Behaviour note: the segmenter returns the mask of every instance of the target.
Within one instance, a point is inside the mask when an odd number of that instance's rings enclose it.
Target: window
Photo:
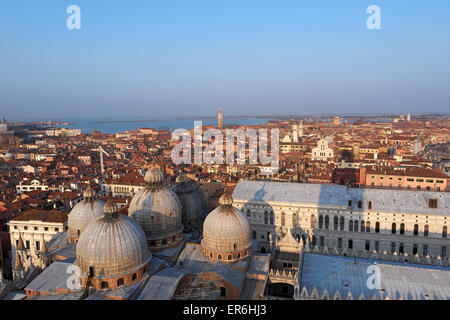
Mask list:
[[[342,238],[338,238],[338,248],[341,249],[342,247]]]
[[[48,227],[44,227],[44,230],[47,231],[48,231]]]
[[[367,221],[366,224],[366,232],[371,232],[370,227],[370,221]]]
[[[123,278],[119,278],[117,281],[117,286],[121,286],[124,285],[124,279]]]
[[[218,258],[220,261],[222,258],[222,257],[219,253]]]
[[[283,211],[281,214],[281,225],[284,226],[285,226],[285,214]]]
[[[220,293],[221,297],[226,297],[226,288],[225,287],[221,287],[220,289]]]
[[[417,244],[414,244],[413,246],[413,250],[412,254],[415,255],[417,254],[418,248]]]
[[[426,225],[424,227],[424,237],[428,237],[429,231],[429,227],[430,226]]]
[[[348,247],[349,249],[353,249],[353,243],[352,239],[349,239],[348,243]]]
[[[340,220],[340,228],[343,232],[344,230],[344,226],[345,222],[344,217],[341,217]]]
[[[392,234],[396,234],[396,223],[392,223]]]
[[[324,245],[324,238],[322,235],[320,238],[320,246],[323,247]]]
[[[35,242],[36,250],[39,251],[40,249],[40,242],[38,241]]]
[[[270,212],[270,224],[273,225],[274,223],[274,216],[273,212]]]
[[[349,223],[349,231],[352,232],[353,230],[353,220],[350,220]]]
[[[322,229],[323,227],[323,216],[321,215],[319,215],[319,229]]]
[[[137,279],[137,275],[135,272],[132,276],[132,281],[135,281]]]
[[[438,203],[437,199],[429,199],[428,204],[429,208],[436,208],[438,207]]]
[[[55,228],[55,232],[58,232],[59,230],[59,228]]]
[[[313,215],[311,215],[311,228],[314,229],[315,227],[315,216]]]
[[[396,245],[395,242],[392,242],[391,245],[391,253],[394,253],[396,249]]]
[[[400,234],[403,235],[404,235],[405,231],[405,226],[403,222],[400,226]]]
[[[247,209],[247,217],[248,217],[252,216],[250,214],[250,209]]]
[[[399,253],[401,253],[401,255],[404,251],[404,244],[402,243],[400,243],[399,248]]]
[[[380,223],[378,222],[376,222],[375,231],[377,233],[379,233],[380,229]]]
[[[268,224],[268,214],[266,210],[264,213],[264,223],[267,224]]]
[[[351,207],[352,205],[352,200],[349,200],[348,202],[348,206]]]
[[[369,210],[372,209],[372,203],[370,200],[368,203],[368,208]]]
[[[102,282],[101,283],[101,289],[105,289],[108,288],[108,282],[104,281]]]
[[[441,258],[445,258],[446,256],[446,248],[444,245],[441,249]]]
[[[442,236],[443,238],[447,238],[447,226],[445,226],[443,227]]]
[[[26,240],[26,249],[30,249],[30,241],[28,240]]]
[[[256,239],[257,235],[255,230],[254,229],[252,233],[253,235],[253,239]]]
[[[358,208],[362,208],[362,201],[358,201]]]
[[[428,247],[429,246],[425,245],[423,247],[423,256],[427,256],[428,254]]]
[[[365,245],[365,250],[368,251],[370,250],[370,241],[368,240],[366,240]]]
[[[361,232],[365,232],[365,221],[361,221]]]
[[[327,216],[329,215],[325,216],[325,229],[327,229],[328,231],[329,227],[329,216]]]
[[[228,255],[228,260],[231,260],[232,258],[232,256],[230,255]]]
[[[334,219],[334,230],[338,230],[339,224],[339,220],[337,216],[335,216]]]
[[[316,237],[314,234],[312,237],[312,243],[315,247],[316,243]]]
[[[292,226],[295,226],[297,223],[297,214],[294,212],[292,215]]]
[[[375,241],[375,251],[378,252],[379,252],[379,242],[377,241]]]
[[[358,221],[354,221],[354,231],[357,232],[359,231],[359,225]]]
[[[413,232],[414,236],[417,236],[419,231],[419,229],[418,231],[419,227],[418,224],[415,224],[414,227],[414,234]]]

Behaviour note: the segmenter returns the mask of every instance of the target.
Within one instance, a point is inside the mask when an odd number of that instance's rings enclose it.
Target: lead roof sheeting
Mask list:
[[[349,200],[352,200],[352,209],[358,210],[358,201],[362,201],[362,209],[368,210],[368,202],[371,201],[372,205],[371,211],[409,213],[450,215],[450,192],[444,192],[382,189],[354,188],[347,188],[346,186],[336,185],[297,183],[262,182],[252,181],[239,181],[234,190],[232,196],[234,200],[262,202],[287,202],[302,205],[327,205],[333,207],[349,208]],[[429,208],[428,203],[428,199],[438,199],[438,209]]]
[[[189,271],[185,269],[181,268],[166,268],[151,277],[150,280],[144,288],[138,298],[138,300],[168,300],[172,299],[172,297],[178,285],[178,283],[184,275],[189,273]]]
[[[67,289],[67,280],[73,273],[67,273],[68,267],[72,264],[63,262],[56,261],[49,266],[30,283],[26,286],[25,290],[34,290],[42,292],[56,292],[56,289]]]
[[[354,299],[358,299],[361,294],[370,299],[374,295],[384,298],[388,295],[391,300],[400,298],[413,300],[424,299],[427,294],[430,299],[436,299],[443,300],[450,299],[450,269],[442,267],[428,266],[354,258],[333,256],[305,253],[303,261],[301,290],[305,286],[310,294],[315,286],[320,296],[325,288],[332,297],[338,289],[343,299],[350,291]],[[368,289],[367,282],[371,274],[367,272],[367,268],[375,263],[380,269],[381,289]]]

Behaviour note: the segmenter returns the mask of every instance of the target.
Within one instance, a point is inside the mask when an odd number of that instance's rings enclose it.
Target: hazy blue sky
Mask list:
[[[222,105],[225,115],[252,114],[299,114],[373,112],[448,112],[450,108],[450,1],[446,0],[341,0],[290,1],[282,0],[264,1],[226,0],[140,1],[52,0],[0,0],[0,113],[11,119],[51,119],[76,116],[141,116],[146,118],[166,116],[211,115],[216,113],[218,104]],[[67,30],[66,25],[66,9],[71,3],[81,7],[81,30]],[[382,30],[369,31],[366,26],[367,7],[373,4],[380,5]]]

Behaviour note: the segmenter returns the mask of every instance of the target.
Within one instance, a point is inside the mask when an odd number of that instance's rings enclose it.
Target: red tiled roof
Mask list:
[[[56,223],[63,223],[68,220],[67,219],[67,214],[63,212],[57,211],[35,210],[31,210],[25,212],[21,215],[10,220],[13,221],[38,221]]]

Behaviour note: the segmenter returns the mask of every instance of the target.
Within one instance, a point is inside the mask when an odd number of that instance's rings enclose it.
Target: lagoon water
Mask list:
[[[170,131],[183,128],[189,130],[194,128],[194,119],[188,120],[160,120],[162,119],[155,120],[140,118],[73,118],[69,119],[63,119],[57,120],[66,122],[75,123],[70,125],[62,125],[61,127],[81,129],[83,133],[88,134],[95,130],[108,134],[112,134],[129,130],[136,130],[143,127],[150,127],[156,129],[166,129]],[[249,125],[262,124],[266,123],[268,119],[262,118],[240,118],[236,119],[223,120],[224,125],[230,124],[241,125]],[[202,120],[203,125],[217,125],[217,119],[208,119],[206,120]]]

